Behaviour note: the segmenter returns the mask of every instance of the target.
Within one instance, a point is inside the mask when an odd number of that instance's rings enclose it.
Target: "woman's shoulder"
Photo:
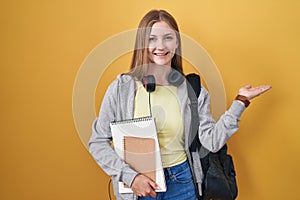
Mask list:
[[[130,75],[126,74],[119,74],[110,84],[108,88],[108,91],[113,90],[115,90],[121,87],[123,88],[126,87],[130,87],[131,83],[134,82],[132,77]]]
[[[201,91],[200,96],[202,92],[202,95],[206,95],[205,96],[209,95],[209,94],[208,90],[205,86],[201,85]]]
[[[119,74],[109,85],[106,90],[105,94],[105,98],[108,99],[115,99],[120,95],[122,96],[127,95],[132,91],[134,91],[132,86],[134,86],[134,82],[130,75],[124,74]]]
[[[131,77],[129,74],[125,73],[123,74],[119,74],[116,79],[118,81],[123,84],[125,84],[131,81],[133,81],[132,75]]]

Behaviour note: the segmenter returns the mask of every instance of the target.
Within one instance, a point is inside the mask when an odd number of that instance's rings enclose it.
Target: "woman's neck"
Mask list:
[[[156,84],[159,85],[169,85],[168,78],[168,76],[171,70],[171,68],[170,66],[166,66],[156,65],[152,64],[154,65],[150,65],[147,71],[147,75],[154,75]]]

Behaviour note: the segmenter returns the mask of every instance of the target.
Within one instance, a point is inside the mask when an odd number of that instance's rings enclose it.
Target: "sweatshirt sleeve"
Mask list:
[[[229,109],[220,117],[218,121],[215,121],[212,117],[210,111],[210,96],[208,92],[205,88],[202,88],[201,92],[198,99],[199,126],[199,138],[202,145],[207,149],[212,152],[216,152],[223,147],[223,146],[227,141],[239,128],[238,123],[240,121],[240,117],[244,110],[245,110],[245,106],[238,101],[234,100]]]
[[[135,171],[118,156],[114,150],[111,144],[112,140],[112,136],[110,128],[110,122],[114,120],[116,115],[117,105],[117,79],[109,86],[103,99],[99,114],[99,117],[95,119],[92,125],[92,134],[89,141],[89,151],[97,163],[107,174],[111,176],[115,176],[117,180],[121,181],[130,186],[134,178],[138,173]]]

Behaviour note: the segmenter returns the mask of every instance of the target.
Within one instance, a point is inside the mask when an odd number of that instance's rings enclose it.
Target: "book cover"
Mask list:
[[[157,183],[161,190],[156,190],[156,192],[162,192],[166,191],[166,187],[165,183],[164,172],[162,166],[160,151],[157,134],[154,118],[150,117],[145,118],[141,118],[129,120],[114,122],[110,123],[113,139],[114,148],[117,154],[128,164],[135,170],[147,176]],[[121,182],[119,182],[119,193],[131,193],[133,192],[128,186]]]

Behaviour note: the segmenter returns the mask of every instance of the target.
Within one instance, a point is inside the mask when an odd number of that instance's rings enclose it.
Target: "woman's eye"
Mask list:
[[[157,39],[153,37],[151,37],[150,36],[149,41],[155,41]]]
[[[172,36],[168,36],[164,39],[168,40],[172,40],[174,38]]]

